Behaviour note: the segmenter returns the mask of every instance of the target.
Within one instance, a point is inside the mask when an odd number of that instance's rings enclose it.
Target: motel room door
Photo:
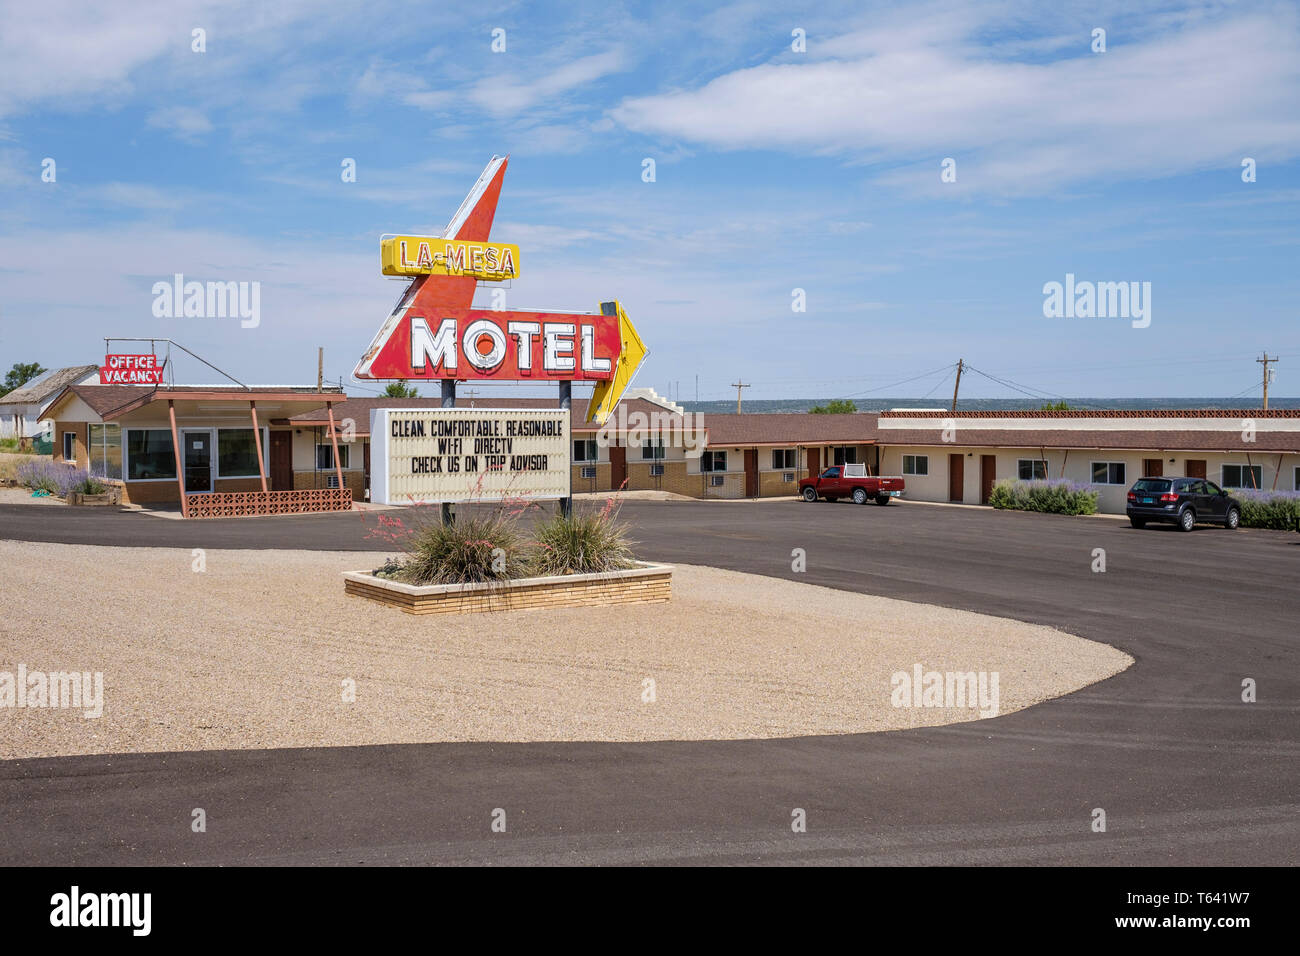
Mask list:
[[[1142,477],[1163,477],[1163,459],[1143,459]]]
[[[745,491],[746,497],[753,498],[759,497],[759,484],[758,453],[757,449],[745,449],[744,454],[745,478]]]
[[[820,448],[816,447],[807,448],[808,477],[812,478],[817,477],[820,472]]]
[[[611,490],[617,490],[622,487],[627,478],[626,453],[626,447],[611,445],[609,451],[611,470]]]
[[[272,431],[270,438],[270,489],[274,491],[293,491],[292,458],[291,454],[292,440],[292,431]]]
[[[1185,477],[1206,478],[1207,461],[1203,459],[1186,459]]]
[[[996,471],[996,455],[981,455],[981,471],[980,504],[988,504],[991,496],[991,492],[995,483]]]
[[[964,457],[960,454],[949,454],[949,501],[954,502],[964,502]]]
[[[201,431],[192,431],[182,430],[181,437],[183,447],[184,485],[187,493],[204,493],[213,491],[212,472],[212,432],[205,429]]]

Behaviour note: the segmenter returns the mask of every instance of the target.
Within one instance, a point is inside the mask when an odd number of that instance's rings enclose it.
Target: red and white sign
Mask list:
[[[152,354],[108,354],[105,358],[105,363],[100,369],[100,384],[161,384],[163,379],[164,362],[159,360],[157,356]]]
[[[368,370],[371,377],[409,379],[427,378],[603,381],[612,379],[622,346],[618,317],[599,314],[451,309],[443,308],[425,317],[408,310],[372,359]]]

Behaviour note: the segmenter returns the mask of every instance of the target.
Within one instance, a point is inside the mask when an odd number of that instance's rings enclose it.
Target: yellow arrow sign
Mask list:
[[[649,352],[618,301],[600,303],[601,315],[618,316],[622,347],[612,379],[597,382],[588,405],[587,421],[604,425]]]

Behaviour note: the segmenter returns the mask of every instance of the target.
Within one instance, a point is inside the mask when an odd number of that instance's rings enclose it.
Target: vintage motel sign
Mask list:
[[[599,400],[590,404],[589,418],[603,422],[615,406],[646,355],[646,348],[618,303],[603,303],[599,314],[481,310],[473,309],[474,291],[479,278],[507,278],[469,270],[472,265],[485,266],[492,247],[499,268],[510,251],[517,274],[518,248],[490,241],[490,232],[508,159],[494,156],[441,236],[428,248],[428,272],[421,263],[420,237],[389,237],[393,267],[414,261],[418,271],[353,371],[357,379],[437,379],[527,381],[597,381]],[[444,256],[440,272],[434,257],[435,252]],[[460,268],[461,249],[465,256],[465,271]],[[450,254],[453,267],[445,265]]]
[[[489,281],[502,281],[517,278],[519,274],[520,251],[518,245],[490,242],[480,242],[417,236],[394,236],[381,239],[381,270],[383,275],[394,276],[439,275],[470,276]]]
[[[617,318],[599,314],[443,309],[430,316],[412,316],[404,326],[396,330],[389,349],[377,356],[371,368],[376,377],[427,378],[537,380],[612,381],[622,346]]]

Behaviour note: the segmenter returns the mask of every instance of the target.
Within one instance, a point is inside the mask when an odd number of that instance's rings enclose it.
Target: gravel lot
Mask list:
[[[1001,713],[1011,712],[1113,675],[1133,662],[1118,650],[1050,629],[986,616],[709,568],[677,566],[672,603],[607,609],[538,610],[455,617],[416,617],[344,595],[340,572],[378,566],[382,554],[208,550],[202,574],[189,550],[96,547],[0,541],[0,574],[5,598],[0,630],[0,671],[103,671],[104,716],[86,720],[80,711],[0,707],[0,758],[75,754],[452,741],[729,739],[879,731],[976,719],[975,709],[893,707],[890,675],[921,663],[926,671],[998,671]],[[345,680],[356,681],[356,702],[342,700]],[[646,680],[654,680],[655,701],[643,701]]]

